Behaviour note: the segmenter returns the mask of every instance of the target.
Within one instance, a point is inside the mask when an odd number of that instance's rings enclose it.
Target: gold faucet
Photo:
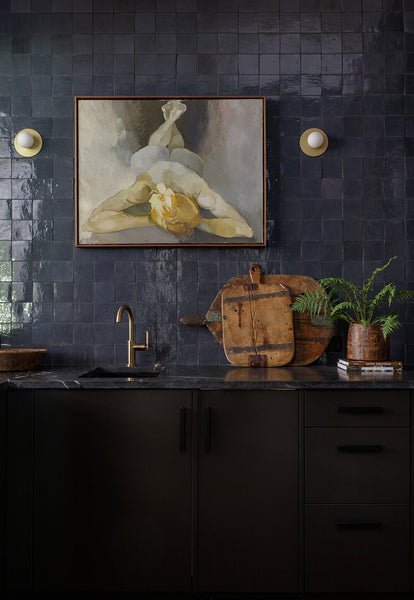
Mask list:
[[[127,305],[122,305],[118,310],[116,318],[116,322],[119,323],[121,322],[122,315],[125,310],[128,316],[129,322],[129,338],[127,343],[128,347],[128,367],[136,367],[135,357],[135,353],[138,349],[143,351],[149,349],[149,331],[146,331],[146,340],[145,344],[136,344],[134,338],[134,319],[133,314],[131,308]]]

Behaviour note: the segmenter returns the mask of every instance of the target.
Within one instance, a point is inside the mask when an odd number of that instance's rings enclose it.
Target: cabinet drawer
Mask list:
[[[410,440],[409,429],[385,429],[375,428],[367,429],[361,428],[355,429],[343,428],[331,429],[306,429],[305,436],[305,479],[306,503],[351,503],[355,502],[368,503],[409,503],[410,464]]]
[[[391,391],[383,390],[341,390],[337,391],[322,390],[318,391],[310,391],[306,393],[305,408],[305,427],[405,427],[410,425],[410,392],[406,390]]]
[[[332,505],[328,506],[307,506],[305,513],[305,592],[409,592],[409,506],[395,505],[355,505],[349,506]]]

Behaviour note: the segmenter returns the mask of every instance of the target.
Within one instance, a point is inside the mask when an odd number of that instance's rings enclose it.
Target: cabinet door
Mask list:
[[[32,589],[33,531],[33,394],[31,390],[12,390],[7,393],[7,407],[3,407],[5,422],[8,430],[3,429],[3,434],[6,438],[5,467],[6,499],[5,512],[5,575],[7,592],[15,593],[28,592]]]
[[[294,391],[206,391],[200,393],[199,413],[200,419],[198,490],[198,567],[198,591],[258,593],[281,592],[296,592],[298,587],[298,394]]]
[[[74,391],[43,391],[35,394],[35,496],[34,587],[38,590],[108,590],[189,591],[191,579],[191,428],[190,424],[191,392],[168,391],[78,390]]]

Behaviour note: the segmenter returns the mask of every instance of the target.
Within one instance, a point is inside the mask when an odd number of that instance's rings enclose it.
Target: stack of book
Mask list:
[[[367,372],[378,372],[393,373],[402,371],[403,366],[401,361],[369,361],[361,360],[343,359],[339,359],[337,363],[337,367],[342,370],[362,373]]]

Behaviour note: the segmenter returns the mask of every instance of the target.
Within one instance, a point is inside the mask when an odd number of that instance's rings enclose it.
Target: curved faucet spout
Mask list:
[[[129,322],[129,340],[135,343],[134,340],[134,319],[133,314],[131,308],[127,305],[123,305],[119,307],[116,318],[116,323],[120,323],[122,318],[123,312],[126,311],[128,316]]]

